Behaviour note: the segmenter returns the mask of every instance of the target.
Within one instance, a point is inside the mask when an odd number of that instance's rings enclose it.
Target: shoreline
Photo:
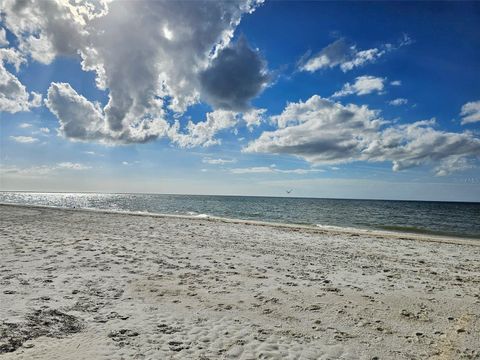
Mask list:
[[[0,202],[0,206],[7,206],[29,208],[42,208],[63,211],[89,212],[107,214],[122,214],[134,216],[142,216],[158,218],[173,218],[193,220],[199,220],[237,224],[253,225],[282,228],[306,230],[322,234],[326,233],[333,234],[360,235],[376,237],[389,238],[399,240],[422,241],[475,246],[480,246],[480,239],[467,237],[426,234],[410,232],[393,231],[347,227],[343,228],[338,226],[297,224],[244,219],[227,218],[207,215],[206,216],[174,214],[169,214],[115,210],[76,208],[70,208],[54,206],[5,203]]]

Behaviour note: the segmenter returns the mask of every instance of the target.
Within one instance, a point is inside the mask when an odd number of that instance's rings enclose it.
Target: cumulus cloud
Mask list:
[[[60,132],[65,136],[69,138],[81,140],[95,140],[103,138],[107,132],[103,117],[102,111],[99,106],[96,106],[84,97],[80,95],[67,83],[52,83],[49,88],[46,101],[46,105],[53,114],[59,119],[60,125]]]
[[[255,126],[259,126],[267,109],[250,109],[245,112],[239,112],[219,109],[221,110],[215,110],[206,114],[206,120],[194,122],[190,119],[184,129],[181,129],[178,119],[170,128],[166,123],[164,128],[166,133],[173,143],[183,148],[190,148],[199,146],[206,147],[222,143],[216,136],[219,132],[231,129],[237,134],[236,126],[243,122],[250,130]]]
[[[379,116],[377,111],[371,110],[364,106],[351,105],[344,106],[314,94],[307,102],[290,103],[280,115],[272,117],[272,121],[278,126],[277,130],[263,132],[259,138],[248,145],[245,151],[252,152],[262,152],[282,154],[292,154],[300,156],[313,163],[336,163],[348,161],[358,153],[370,137],[374,136],[384,122]]]
[[[251,97],[256,95],[265,81],[264,74],[254,74],[261,63],[259,55],[240,40],[235,46],[229,46],[233,33],[243,14],[252,12],[257,5],[256,1],[223,2],[201,1],[190,2],[178,1],[140,1],[118,2],[101,1],[69,2],[4,0],[2,10],[6,27],[17,37],[20,50],[38,61],[48,64],[58,55],[79,56],[84,71],[95,71],[97,87],[108,91],[109,100],[105,107],[101,108],[75,92],[68,84],[54,84],[50,87],[48,105],[59,119],[63,134],[74,139],[113,142],[143,142],[165,134],[165,108],[181,113],[204,97],[212,101],[212,105],[235,109],[246,107]],[[230,81],[239,93],[218,91],[214,86],[225,86],[222,80]],[[235,77],[237,73],[229,72],[230,56],[234,65],[241,65],[241,80]],[[74,114],[77,110],[87,117],[82,119]],[[241,83],[251,79],[255,84]],[[226,78],[220,78],[222,73]]]
[[[374,92],[380,93],[383,91],[385,78],[376,77],[372,76],[361,76],[356,78],[354,84],[346,83],[341,90],[334,93],[331,97],[340,97],[349,95],[353,94],[360,95],[365,95],[370,94]]]
[[[408,103],[408,100],[404,98],[395,98],[387,103],[393,106],[399,106],[404,105]]]
[[[427,121],[419,121],[411,124],[394,126],[387,128],[368,144],[366,148],[362,150],[361,158],[370,161],[391,161],[393,164],[393,170],[398,171],[426,164],[438,164],[445,167],[450,164],[450,169],[452,159],[456,158],[457,165],[463,159],[478,158],[480,155],[480,139],[476,137],[470,132],[460,133],[447,132],[435,129],[436,122],[434,118]]]
[[[244,37],[241,37],[237,43],[221,50],[211,63],[209,67],[200,74],[200,80],[203,94],[209,103],[217,108],[240,111],[246,111],[249,107],[249,101],[257,95],[267,84],[270,78],[267,71],[265,62],[261,57],[258,52],[249,47]]]
[[[402,38],[394,45],[388,43],[376,48],[372,48],[364,50],[358,50],[356,45],[349,43],[343,38],[337,40],[330,44],[314,55],[307,53],[300,62],[299,67],[301,71],[315,72],[322,69],[331,68],[339,66],[343,72],[347,72],[355,68],[363,66],[369,63],[373,63],[386,54],[394,50],[412,43],[411,39],[408,35],[404,34]]]
[[[202,161],[204,163],[214,165],[224,165],[230,163],[234,163],[238,160],[234,159],[224,159],[220,158],[216,159],[208,158],[203,158]]]
[[[461,123],[462,125],[472,123],[479,122],[480,120],[480,100],[478,101],[468,102],[462,106],[460,115],[462,116],[462,120]]]
[[[38,141],[38,139],[33,137],[27,136],[10,136],[10,138],[16,142],[21,143],[29,144],[30,143],[34,143]]]
[[[178,121],[168,130],[168,135],[172,141],[174,143],[183,148],[189,148],[199,146],[209,146],[222,143],[221,141],[214,136],[219,132],[233,127],[239,122],[239,114],[235,112],[226,110],[217,110],[206,114],[206,120],[195,123],[191,121],[188,122],[185,133],[180,131],[180,125]]]
[[[356,161],[391,162],[394,172],[421,165],[435,165],[437,175],[445,174],[449,171],[460,170],[462,164],[480,158],[480,139],[470,132],[456,133],[437,130],[435,120],[421,121],[405,125],[392,125],[381,118],[379,111],[372,110],[365,106],[359,106],[351,104],[345,105],[315,95],[304,102],[290,103],[280,115],[273,116],[272,120],[277,126],[276,130],[263,132],[260,137],[249,144],[243,151],[295,155],[315,164],[336,164]]]
[[[49,88],[46,101],[46,105],[53,114],[59,119],[60,125],[59,130],[62,135],[73,140],[95,140],[108,143],[113,142],[127,143],[130,142],[144,142],[156,138],[165,134],[168,127],[167,121],[160,119],[153,119],[149,118],[138,121],[133,121],[125,125],[121,132],[117,132],[110,130],[106,119],[104,113],[99,104],[94,104],[78,93],[67,83],[52,83]]]
[[[11,63],[18,72],[20,65],[25,62],[25,58],[16,50],[9,48],[7,49],[0,49],[0,111],[3,112],[15,113],[23,111],[29,111],[31,108],[39,106],[41,102],[41,95],[34,92],[29,93],[26,88],[13,73],[7,70],[5,63]]]
[[[474,168],[475,167],[470,159],[465,158],[460,156],[454,156],[449,157],[442,162],[439,166],[435,167],[434,171],[436,176],[446,176],[452,173],[463,171]]]
[[[251,130],[256,126],[260,126],[263,121],[264,121],[264,117],[267,110],[268,109],[251,109],[248,111],[243,113],[242,117],[246,124],[249,129]]]

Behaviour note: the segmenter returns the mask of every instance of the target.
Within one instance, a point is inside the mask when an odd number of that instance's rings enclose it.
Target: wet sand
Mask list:
[[[0,205],[0,359],[260,359],[480,359],[480,242],[473,240],[369,232],[333,231],[297,226],[274,226],[262,223],[160,216],[138,216],[127,214]]]

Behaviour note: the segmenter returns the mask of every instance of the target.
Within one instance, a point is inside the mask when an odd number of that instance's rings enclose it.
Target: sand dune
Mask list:
[[[290,226],[272,226],[254,223],[81,211],[1,205],[0,210],[0,359],[355,359],[480,359],[480,242],[360,232],[338,232]]]

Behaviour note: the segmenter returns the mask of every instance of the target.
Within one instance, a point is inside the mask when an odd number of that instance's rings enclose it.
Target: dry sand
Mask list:
[[[480,359],[480,242],[451,239],[431,239],[400,235],[322,231],[303,227],[274,226],[253,223],[68,210],[2,205],[0,209],[0,359],[239,359]]]

